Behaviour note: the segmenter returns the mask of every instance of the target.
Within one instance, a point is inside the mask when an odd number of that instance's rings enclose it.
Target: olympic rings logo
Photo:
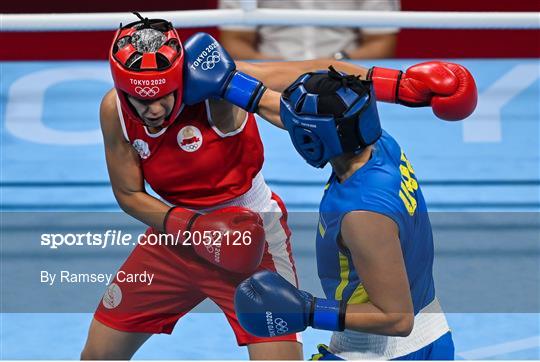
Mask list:
[[[184,144],[183,149],[189,152],[190,152],[194,151],[198,149],[200,145],[199,143],[194,143],[196,144],[185,145]]]
[[[135,91],[139,96],[144,97],[154,97],[160,92],[160,88],[156,86],[152,87],[141,87],[139,86],[135,88]]]
[[[275,326],[276,324],[276,330],[278,334],[285,334],[287,331],[288,333],[288,325],[286,321],[281,318],[277,318],[274,321]]]
[[[201,131],[196,127],[191,125],[187,125],[180,130],[177,135],[177,142],[179,146],[183,151],[190,152],[194,152],[198,150],[201,146],[203,142],[203,137]]]
[[[216,64],[220,62],[221,58],[219,52],[217,51],[213,51],[205,60],[201,65],[202,70],[209,70],[214,68]]]

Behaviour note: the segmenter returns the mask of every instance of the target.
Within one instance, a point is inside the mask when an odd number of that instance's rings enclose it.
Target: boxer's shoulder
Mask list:
[[[122,132],[118,111],[117,98],[115,89],[112,89],[105,94],[102,99],[100,106],[100,122],[103,134],[105,141],[112,139],[118,139],[117,136],[121,136],[119,139],[123,139]]]
[[[116,99],[117,99],[116,90],[113,88],[106,93],[103,97],[100,106],[100,115],[103,120],[104,117],[111,118],[118,117],[118,111]]]
[[[210,116],[215,126],[223,133],[227,133],[232,132],[240,128],[246,119],[247,112],[240,108],[224,100],[218,99],[209,99]]]

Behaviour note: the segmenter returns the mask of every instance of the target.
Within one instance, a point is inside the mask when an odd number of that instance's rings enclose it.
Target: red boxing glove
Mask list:
[[[164,228],[167,233],[176,235],[179,231],[182,236],[187,231],[190,238],[186,242],[190,243],[197,255],[211,263],[231,272],[240,273],[253,273],[262,261],[265,245],[265,233],[262,219],[258,214],[246,208],[233,206],[216,210],[203,214],[177,207],[171,208],[165,218]]]
[[[452,121],[461,120],[473,113],[477,103],[477,88],[473,77],[466,68],[458,64],[439,61],[431,61],[418,64],[411,67],[404,73],[398,70],[376,67],[372,67],[368,74],[368,79],[372,79],[377,100],[392,103],[398,103],[411,107],[431,106],[435,115],[444,120]]]

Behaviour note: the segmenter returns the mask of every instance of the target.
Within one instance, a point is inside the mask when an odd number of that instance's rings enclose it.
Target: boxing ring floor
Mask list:
[[[395,105],[380,104],[379,109],[384,128],[399,141],[412,163],[433,216],[436,249],[435,274],[437,289],[454,335],[457,359],[540,359],[540,238],[538,234],[540,203],[540,69],[538,60],[459,60],[472,71],[479,89],[479,105],[474,115],[462,123],[448,123],[436,120],[429,109],[410,109]],[[91,308],[75,313],[44,312],[46,308],[16,309],[14,303],[43,303],[32,292],[39,275],[26,275],[23,270],[15,288],[10,278],[18,267],[39,268],[39,242],[25,235],[24,225],[6,223],[12,216],[38,212],[47,220],[56,212],[65,211],[73,213],[119,211],[108,184],[98,119],[99,100],[112,84],[106,62],[2,62],[1,66],[1,201],[3,213],[2,232],[2,302],[0,359],[78,359],[91,317]],[[258,120],[265,148],[264,175],[274,191],[284,199],[293,218],[300,215],[313,216],[329,171],[310,168],[294,151],[286,133]],[[134,359],[246,359],[247,351],[236,346],[233,334],[222,314],[202,312],[190,314],[179,322],[172,336],[154,335],[136,355]],[[321,291],[316,279],[313,244],[314,232],[308,223],[292,222],[293,246],[301,287],[319,295]],[[305,357],[315,353],[317,344],[329,342],[329,333],[310,329],[303,334]],[[98,259],[75,253],[55,262],[71,265],[94,263]],[[377,61],[377,65],[404,68],[417,62],[413,60]],[[90,291],[91,304],[96,305],[104,286]],[[114,258],[102,252],[98,258],[119,266]]]

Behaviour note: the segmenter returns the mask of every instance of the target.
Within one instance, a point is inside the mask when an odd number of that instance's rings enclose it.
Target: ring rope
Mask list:
[[[325,26],[386,28],[391,27],[403,28],[462,29],[540,29],[540,12],[420,12],[404,11],[398,12],[374,11],[312,10],[272,9],[257,8],[252,10],[233,9],[145,12],[145,16],[151,18],[164,18],[170,20],[177,28],[240,25],[254,26],[265,25],[287,25],[302,26],[306,25]],[[0,14],[0,27],[2,31],[70,31],[93,30],[115,30],[121,22],[129,21],[131,14],[123,12],[116,13],[22,14]]]

